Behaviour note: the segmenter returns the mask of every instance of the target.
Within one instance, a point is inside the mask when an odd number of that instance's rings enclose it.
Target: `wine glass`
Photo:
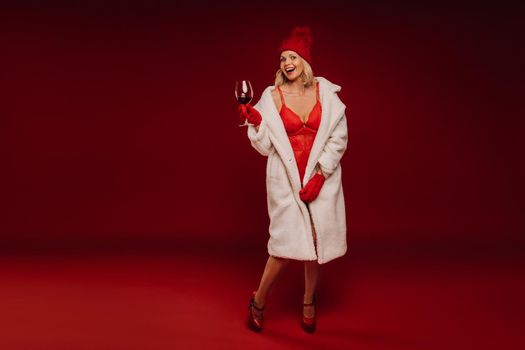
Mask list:
[[[242,80],[240,81],[236,81],[235,86],[235,96],[238,102],[245,105],[251,101],[253,97],[253,91],[252,86],[249,80]],[[247,126],[248,124],[247,120],[245,120],[245,123],[238,126]]]

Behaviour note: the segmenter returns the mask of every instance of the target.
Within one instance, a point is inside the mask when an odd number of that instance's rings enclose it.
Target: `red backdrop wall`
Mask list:
[[[349,126],[349,149],[342,161],[350,246],[353,240],[391,241],[400,239],[439,240],[446,239],[504,241],[520,239],[523,228],[523,105],[516,102],[523,94],[523,47],[519,11],[513,7],[472,7],[465,5],[351,5],[334,2],[322,7],[309,2],[297,7],[269,1],[259,4],[240,2],[178,6],[167,2],[134,3],[102,2],[9,5],[2,12],[0,38],[2,42],[1,103],[0,107],[1,197],[2,209],[0,229],[4,242],[59,239],[189,238],[246,241],[266,239],[268,222],[264,179],[265,159],[249,146],[245,128],[239,128],[233,91],[235,79],[251,79],[258,96],[271,83],[278,64],[276,47],[295,25],[310,25],[314,34],[314,72],[342,86],[340,97],[347,106]]]

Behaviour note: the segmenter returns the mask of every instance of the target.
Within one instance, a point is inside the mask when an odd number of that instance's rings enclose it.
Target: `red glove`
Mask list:
[[[325,177],[321,174],[316,173],[309,181],[301,190],[299,194],[302,201],[309,203],[316,199],[325,181]]]
[[[243,105],[245,104],[240,104],[238,110],[240,116],[241,122],[242,124],[246,120],[251,124],[255,125],[256,126],[260,125],[262,118],[259,112],[248,103],[249,104]]]

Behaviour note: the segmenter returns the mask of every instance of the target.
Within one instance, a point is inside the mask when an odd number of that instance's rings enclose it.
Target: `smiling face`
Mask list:
[[[280,68],[284,75],[288,80],[293,81],[301,76],[303,72],[304,68],[303,59],[294,51],[290,50],[286,50],[281,53],[280,60]]]

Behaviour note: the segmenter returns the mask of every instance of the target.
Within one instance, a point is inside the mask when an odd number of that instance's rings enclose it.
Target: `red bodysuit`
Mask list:
[[[320,124],[322,110],[319,95],[319,84],[317,81],[316,86],[316,103],[312,109],[305,123],[301,119],[298,115],[285,105],[284,98],[281,89],[277,87],[281,98],[282,106],[280,110],[280,114],[291,145],[294,153],[298,168],[301,181],[302,182],[305,172],[310,152]]]

